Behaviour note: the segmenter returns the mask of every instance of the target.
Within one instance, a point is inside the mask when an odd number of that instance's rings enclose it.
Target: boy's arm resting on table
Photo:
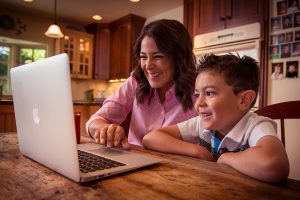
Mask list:
[[[178,154],[200,158],[204,160],[215,161],[208,150],[198,144],[195,144],[183,141],[179,128],[175,125],[171,125],[166,127],[160,128],[153,131],[144,136],[142,143],[145,148],[149,149],[166,153]]]
[[[281,141],[277,138],[273,136],[265,136],[257,141],[256,146],[250,148],[244,151],[236,153],[225,153],[221,155],[217,162],[217,163],[221,163],[226,164],[243,173],[247,175],[263,181],[270,182],[278,182],[287,179],[289,172],[289,163],[287,155],[283,145]]]

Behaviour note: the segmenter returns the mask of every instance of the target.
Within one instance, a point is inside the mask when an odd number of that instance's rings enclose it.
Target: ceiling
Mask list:
[[[91,16],[97,14],[103,17],[102,23],[108,23],[126,15],[130,13],[146,18],[147,18],[163,13],[176,8],[183,5],[183,0],[142,0],[138,3],[133,3],[128,0],[57,0],[57,22],[62,21],[66,22],[75,23],[79,25],[86,25],[94,22]],[[54,18],[54,0],[35,0],[31,3],[24,2],[23,0],[1,0],[1,7],[8,8],[17,12],[25,12],[29,14],[33,14],[49,18]]]

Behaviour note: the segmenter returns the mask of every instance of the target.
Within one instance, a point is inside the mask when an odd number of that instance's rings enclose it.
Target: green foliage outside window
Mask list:
[[[20,64],[25,64],[42,59],[44,59],[46,56],[46,50],[44,49],[37,49],[25,48],[21,48],[20,51]]]
[[[8,62],[9,60],[10,48],[5,46],[0,46],[0,76],[7,76],[8,70]]]
[[[33,62],[42,59],[46,58],[46,49],[28,47],[24,48],[25,47],[21,48],[17,45],[1,46],[0,44],[0,87],[2,87],[2,93],[5,95],[10,95],[11,93],[10,89],[9,72],[13,59],[14,60],[19,61],[16,63],[12,63],[16,66]],[[10,57],[12,56],[11,51],[11,46],[13,46],[19,49],[19,55],[15,55],[18,57]]]

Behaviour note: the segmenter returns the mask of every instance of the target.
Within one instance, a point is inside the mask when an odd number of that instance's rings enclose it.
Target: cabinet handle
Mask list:
[[[228,33],[230,34],[226,34],[217,36],[218,39],[223,38],[235,36],[234,35],[233,33]]]

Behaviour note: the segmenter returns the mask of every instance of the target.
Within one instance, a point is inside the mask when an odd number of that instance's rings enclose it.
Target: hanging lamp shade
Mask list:
[[[57,25],[56,18],[56,0],[55,0],[54,11],[54,24],[51,24],[48,29],[45,33],[46,36],[54,38],[60,38],[64,36],[62,32],[61,31],[60,27]]]
[[[60,38],[64,36],[62,32],[61,31],[60,27],[56,24],[51,24],[48,29],[45,33],[46,36],[56,38]]]

